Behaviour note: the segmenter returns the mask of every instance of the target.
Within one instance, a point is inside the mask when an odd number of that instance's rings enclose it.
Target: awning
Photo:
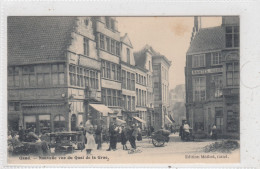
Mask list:
[[[106,106],[102,104],[89,104],[90,106],[99,112],[101,112],[103,116],[108,116],[108,113],[111,113],[112,115],[113,111],[113,110],[110,109]]]
[[[146,123],[147,122],[138,117],[134,116],[133,118],[142,123]]]
[[[171,123],[169,124],[173,124],[173,123],[167,115],[165,115],[166,122]]]
[[[127,122],[118,118],[116,118],[116,121],[117,125],[125,124]]]

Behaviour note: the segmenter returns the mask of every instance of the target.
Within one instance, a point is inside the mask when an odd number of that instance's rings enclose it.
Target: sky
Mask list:
[[[141,49],[147,44],[153,47],[153,49],[165,56],[172,61],[172,64],[169,71],[169,89],[173,89],[176,85],[181,84],[185,84],[185,77],[184,72],[186,56],[186,53],[189,47],[191,35],[194,23],[194,17],[117,17],[118,25],[118,29],[122,36],[127,33],[131,41],[135,52]],[[221,25],[221,17],[201,17],[201,28],[212,27]]]

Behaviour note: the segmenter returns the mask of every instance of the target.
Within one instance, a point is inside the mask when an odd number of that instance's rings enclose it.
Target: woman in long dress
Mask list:
[[[94,137],[94,129],[92,124],[90,123],[86,123],[86,137],[87,141],[86,148],[87,155],[91,154],[91,152],[96,146],[95,140]]]

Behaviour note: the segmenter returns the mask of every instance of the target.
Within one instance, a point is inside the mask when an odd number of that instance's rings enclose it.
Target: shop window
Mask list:
[[[54,127],[55,131],[64,131],[66,128],[66,124],[65,117],[61,115],[57,115],[57,117],[56,115],[53,121],[54,121]]]
[[[39,121],[40,133],[44,134],[42,133],[47,133],[51,132],[50,119],[50,115],[39,115]]]
[[[239,114],[237,112],[229,111],[227,113],[227,131],[230,132],[237,132],[239,128]]]
[[[204,77],[193,77],[193,85],[192,83],[193,89],[193,101],[202,101],[206,100],[206,78]]]
[[[36,129],[36,116],[34,115],[30,115],[32,116],[24,116],[24,123],[25,129],[29,129],[35,131]]]

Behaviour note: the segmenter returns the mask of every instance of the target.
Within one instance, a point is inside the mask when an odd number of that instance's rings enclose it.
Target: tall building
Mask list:
[[[213,124],[216,124],[218,131],[220,135],[231,135],[238,136],[239,128],[239,17],[233,16],[228,17],[222,17],[222,25],[217,27],[199,29],[195,17],[195,25],[193,30],[197,30],[197,32],[192,40],[186,56],[186,66],[185,70],[186,82],[186,104],[187,118],[194,130],[195,134],[202,137],[209,134]]]
[[[167,114],[168,116],[169,98],[169,69],[171,65],[171,61],[169,61],[166,57],[162,55],[158,52],[154,50],[151,46],[147,45],[144,48],[138,52],[135,53],[136,62],[140,67],[144,67],[147,71],[148,69],[147,76],[148,80],[149,78],[149,86],[147,87],[148,93],[152,95],[150,97],[154,99],[149,99],[149,108],[154,108],[154,110],[150,109],[148,116],[150,121],[150,124],[154,126],[155,129],[159,129],[165,125],[165,121],[169,120]],[[151,93],[152,89],[153,87],[153,94]]]

